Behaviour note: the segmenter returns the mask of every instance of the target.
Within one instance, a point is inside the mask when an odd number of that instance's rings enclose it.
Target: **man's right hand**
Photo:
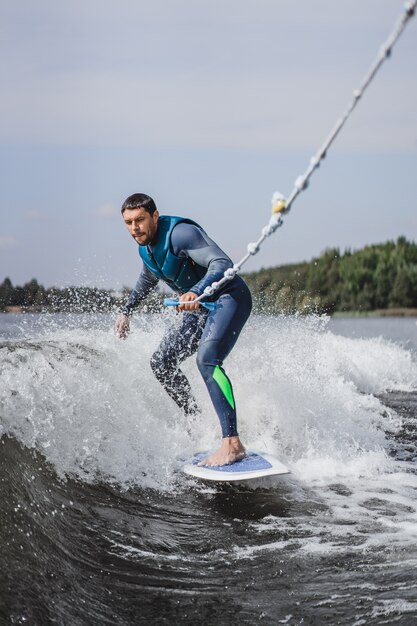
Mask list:
[[[122,314],[117,318],[115,328],[117,336],[122,339],[126,339],[130,329],[130,321],[128,316],[124,314]]]
[[[192,311],[196,310],[200,308],[200,302],[193,302],[199,296],[193,292],[186,292],[179,297],[179,304],[176,309],[179,311]],[[182,304],[183,301],[187,304]]]

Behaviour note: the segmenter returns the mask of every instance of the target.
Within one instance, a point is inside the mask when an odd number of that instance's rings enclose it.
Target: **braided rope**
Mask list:
[[[227,282],[233,279],[250,257],[256,255],[265,239],[273,234],[283,223],[282,216],[288,213],[299,194],[307,188],[311,177],[327,154],[328,150],[350,116],[385,60],[389,58],[393,48],[409,21],[415,13],[417,5],[417,0],[413,0],[405,3],[403,13],[386,41],[381,47],[378,55],[362,82],[361,86],[353,91],[353,96],[346,110],[339,119],[323,144],[312,158],[306,171],[295,179],[293,190],[287,200],[279,192],[275,192],[272,198],[272,215],[269,222],[261,231],[261,235],[257,241],[248,244],[245,256],[237,263],[225,271],[221,280],[214,282],[204,290],[203,294],[197,298],[194,302],[210,296]]]

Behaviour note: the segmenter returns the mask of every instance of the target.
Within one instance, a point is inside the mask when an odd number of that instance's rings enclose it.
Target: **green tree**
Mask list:
[[[403,265],[398,271],[391,292],[389,302],[389,307],[417,307],[417,264],[411,265]]]
[[[340,299],[340,271],[339,267],[340,257],[340,252],[338,248],[328,249],[317,259],[314,259],[309,265],[306,280],[306,289],[307,294],[312,295],[316,298],[316,302],[320,301],[320,308],[328,311],[332,311],[338,306]]]
[[[367,246],[358,251],[346,250],[342,256],[337,248],[327,250],[319,257],[308,263],[276,267],[250,274],[246,278],[259,306],[289,312],[293,310],[305,310],[312,306],[319,310],[331,311],[355,310],[370,311],[376,308],[399,307],[417,307],[417,282],[416,278],[417,256],[417,244],[401,237],[395,242]]]
[[[14,289],[10,278],[6,278],[0,286],[0,310],[4,310],[6,306],[11,306],[13,299],[13,295]]]

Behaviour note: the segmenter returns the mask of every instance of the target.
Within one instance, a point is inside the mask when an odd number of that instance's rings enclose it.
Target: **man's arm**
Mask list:
[[[154,275],[150,271],[145,265],[143,268],[139,276],[135,286],[131,292],[122,310],[123,315],[130,316],[135,308],[146,298],[152,289],[154,289],[157,284],[159,279]]]
[[[152,289],[154,289],[158,282],[158,278],[153,275],[144,265],[142,271],[139,276],[135,286],[131,292],[122,310],[121,314],[116,321],[116,333],[121,338],[126,338],[129,331],[130,324],[129,319],[134,309],[145,299]]]
[[[203,267],[207,267],[207,272],[200,281],[190,288],[189,292],[195,293],[197,296],[201,295],[206,287],[221,279],[227,269],[233,266],[233,262],[219,246],[200,228],[195,225],[181,222],[172,231],[171,242],[174,253],[178,256],[186,256],[190,258],[199,265]]]

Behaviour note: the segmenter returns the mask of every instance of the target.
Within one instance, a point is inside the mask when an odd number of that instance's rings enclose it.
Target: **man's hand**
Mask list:
[[[130,321],[128,316],[124,314],[122,314],[117,318],[115,328],[117,336],[122,339],[126,339],[130,329]]]
[[[193,292],[188,292],[180,296],[179,301],[182,302],[189,302],[188,304],[180,304],[176,307],[178,311],[192,311],[197,310],[200,306],[200,302],[190,302],[196,300],[198,296]]]

